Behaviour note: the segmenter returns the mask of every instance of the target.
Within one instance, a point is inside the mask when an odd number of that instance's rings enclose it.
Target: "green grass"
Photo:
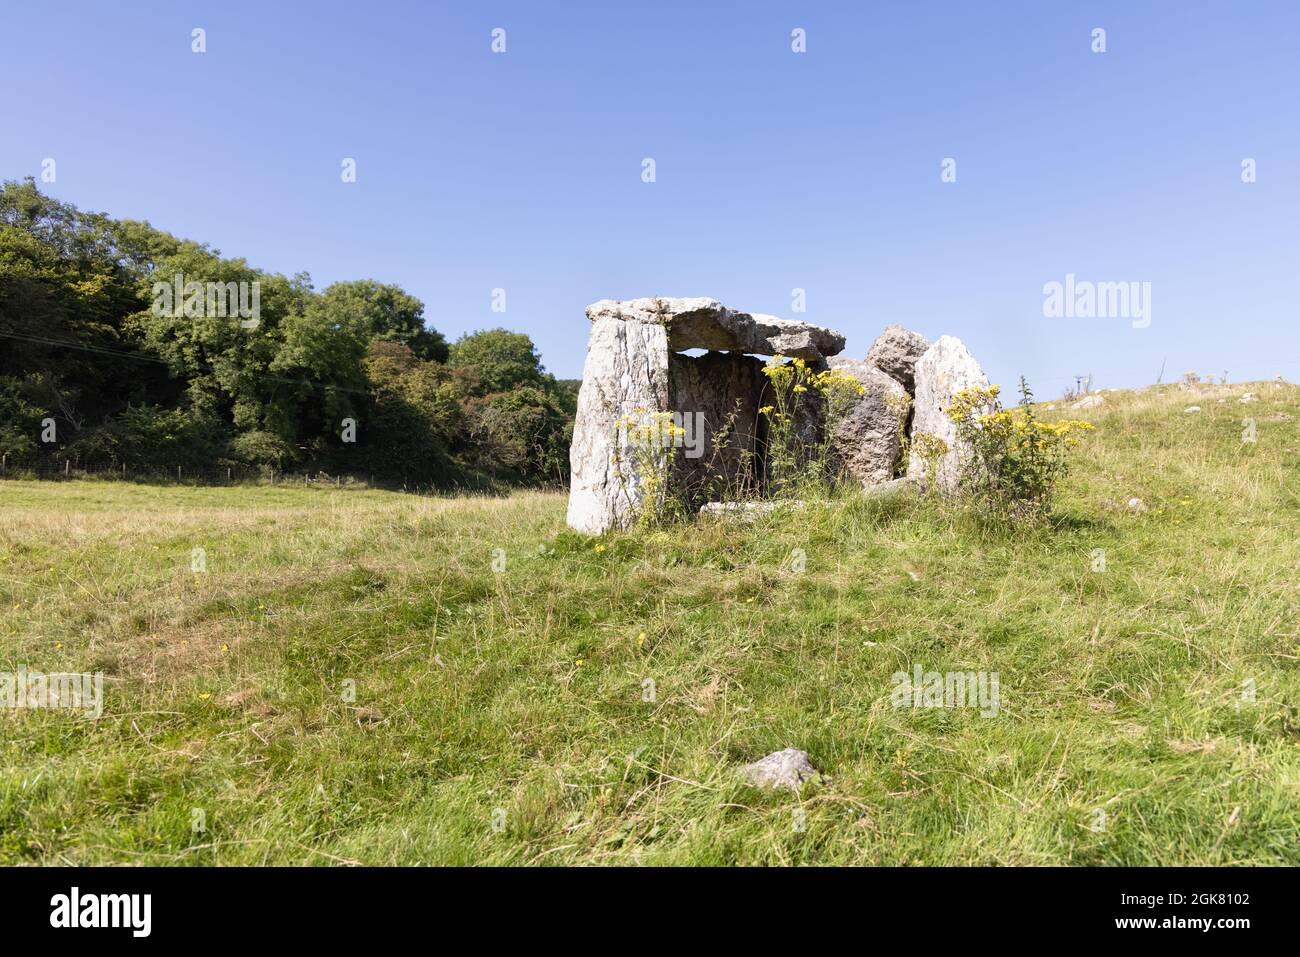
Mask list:
[[[0,482],[0,670],[104,671],[107,702],[99,721],[55,711],[0,712],[0,863],[283,864],[543,863],[744,864],[1300,864],[1300,389],[1258,383],[1256,404],[1238,405],[1243,387],[1111,393],[1093,421],[1050,528],[1001,534],[919,498],[775,515],[751,526],[713,522],[593,540],[564,530],[562,494],[437,499],[366,490],[154,487],[105,482]],[[891,708],[891,675],[919,663],[926,669],[999,672],[1001,712]],[[791,745],[806,750],[827,779],[797,794],[755,792],[736,778],[737,766]],[[1258,442],[1240,442],[1243,416],[1257,419]],[[189,570],[194,547],[206,549],[207,572]],[[1091,571],[1093,549],[1106,550],[1106,571]],[[642,701],[645,678],[655,681],[655,702]],[[1135,495],[1150,508],[1140,514],[1123,507]],[[807,553],[802,573],[790,561],[796,547]]]

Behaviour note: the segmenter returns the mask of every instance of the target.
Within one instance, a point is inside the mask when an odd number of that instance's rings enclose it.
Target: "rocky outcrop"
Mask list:
[[[873,342],[867,354],[867,361],[895,380],[910,394],[914,391],[914,368],[917,361],[931,345],[926,338],[899,325],[891,324]]]
[[[901,437],[898,413],[890,408],[890,403],[904,403],[907,394],[901,384],[868,361],[838,357],[828,361],[832,369],[851,376],[859,382],[865,391],[855,399],[836,429],[833,447],[837,456],[847,472],[867,486],[889,481],[896,476],[901,454]]]
[[[964,389],[989,386],[987,377],[960,339],[944,335],[928,348],[914,365],[915,387],[911,436],[913,449],[908,466],[908,477],[927,482],[943,492],[957,491],[961,470],[971,451],[957,440],[956,425],[947,417],[946,411],[954,394]],[[926,432],[944,441],[949,451],[938,460],[936,475],[928,475],[926,461],[915,452],[916,436]]]

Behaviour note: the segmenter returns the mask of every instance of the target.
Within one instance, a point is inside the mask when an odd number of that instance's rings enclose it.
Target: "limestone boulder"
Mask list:
[[[701,349],[765,355],[781,354],[795,358],[814,360],[838,354],[845,346],[844,336],[835,331],[800,321],[743,312],[725,307],[715,298],[694,297],[690,298],[645,298],[630,300],[602,300],[587,307],[587,315],[594,322],[609,318],[663,326],[667,331],[669,348],[676,352],[697,348]]]
[[[955,492],[959,486],[961,470],[971,453],[969,448],[958,442],[955,424],[945,414],[954,395],[963,389],[989,386],[987,376],[959,338],[945,335],[932,344],[917,361],[914,368],[915,386],[911,432],[912,451],[908,467],[908,476],[934,486],[944,492]],[[937,475],[927,475],[927,463],[915,451],[916,436],[926,432],[943,440],[949,450],[937,463]]]
[[[830,367],[841,373],[852,376],[864,389],[863,395],[856,397],[837,427],[833,442],[835,453],[847,472],[867,486],[889,481],[896,477],[901,453],[901,438],[897,414],[889,408],[890,402],[903,403],[907,394],[899,382],[868,361],[837,357],[828,361]]]
[[[914,365],[931,345],[926,338],[897,324],[890,324],[874,341],[867,353],[867,362],[879,369],[898,382],[910,395],[914,390]]]
[[[635,519],[642,498],[635,471],[630,465],[634,453],[625,431],[617,427],[622,418],[669,410],[669,346],[665,325],[607,317],[593,320],[578,401],[570,454],[571,486],[566,522],[573,528],[597,535],[613,528],[625,528]]]
[[[778,512],[802,511],[807,505],[806,501],[794,499],[790,500],[745,501],[720,501],[708,502],[701,506],[699,511],[701,515],[730,519],[749,524]]]
[[[773,790],[783,788],[800,791],[805,782],[815,777],[820,778],[820,774],[811,763],[807,752],[792,748],[788,748],[781,751],[772,753],[757,761],[741,768],[740,772],[746,781],[758,788]]]

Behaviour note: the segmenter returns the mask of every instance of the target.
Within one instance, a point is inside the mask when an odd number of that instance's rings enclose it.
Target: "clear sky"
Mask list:
[[[55,158],[57,181],[42,188],[83,208],[144,220],[275,272],[309,271],[318,289],[335,280],[367,277],[398,284],[424,300],[429,323],[450,337],[499,324],[531,334],[555,375],[580,376],[588,325],[582,309],[597,298],[709,295],[739,309],[811,320],[847,334],[847,355],[861,356],[886,323],[962,337],[996,382],[1027,374],[1041,396],[1057,395],[1077,373],[1093,372],[1100,387],[1140,385],[1193,370],[1243,378],[1300,377],[1300,2],[672,2],[101,2],[7,3],[0,29],[0,178],[40,177],[42,159]],[[1082,280],[1151,282],[1150,326],[1136,329],[1128,319],[1045,318],[1043,286],[1070,273]],[[207,53],[191,52],[193,28],[206,29]],[[343,158],[357,160],[357,182],[341,182]],[[1255,159],[1258,182],[1242,183],[1242,159]],[[506,314],[492,312],[492,289],[506,289]],[[793,289],[806,289],[807,313],[792,313]],[[941,162],[956,159],[956,182],[941,182]],[[1095,27],[1106,29],[1106,53],[1091,52]],[[793,29],[806,30],[806,53],[791,51]],[[493,54],[491,32],[505,29],[506,53]],[[656,182],[642,182],[643,158],[655,160]]]

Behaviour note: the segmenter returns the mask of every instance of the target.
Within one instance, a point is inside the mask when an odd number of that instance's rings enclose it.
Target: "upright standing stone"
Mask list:
[[[955,424],[945,414],[954,394],[963,389],[988,386],[990,382],[959,338],[944,335],[928,348],[915,364],[915,385],[914,410],[911,431],[912,450],[908,470],[909,478],[925,479],[944,492],[954,492],[959,486],[961,469],[971,450],[958,442]],[[944,440],[949,450],[939,461],[936,476],[926,476],[927,464],[915,451],[916,437],[925,432]]]
[[[605,317],[593,320],[579,396],[570,455],[571,489],[566,522],[575,529],[594,534],[630,525],[640,504],[640,492],[629,464],[634,450],[617,423],[625,418],[669,409],[667,329],[659,324]]]

